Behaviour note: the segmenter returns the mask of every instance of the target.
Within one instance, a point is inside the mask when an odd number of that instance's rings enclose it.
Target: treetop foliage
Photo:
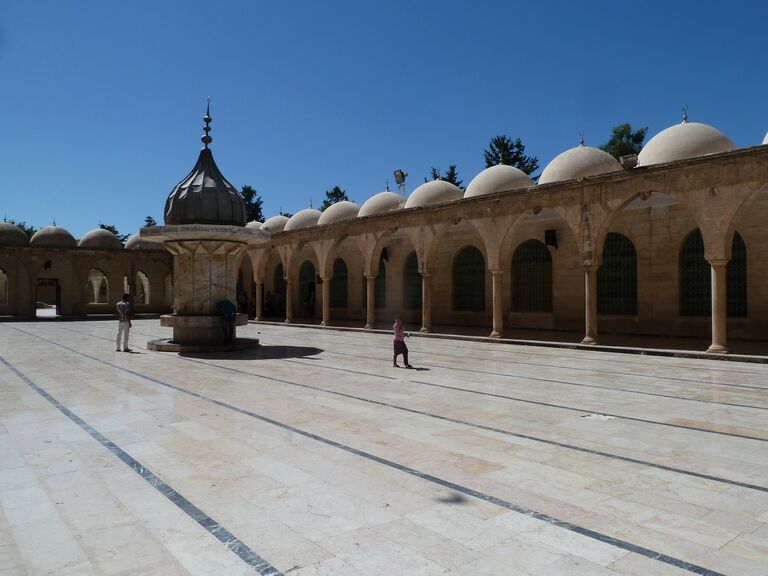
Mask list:
[[[433,167],[431,169],[431,179],[436,180],[440,179],[455,185],[464,191],[464,187],[462,186],[463,180],[459,179],[458,172],[455,164],[451,164],[445,174],[441,176],[439,168]],[[424,181],[428,183],[429,179],[425,177]]]
[[[247,221],[249,222],[255,220],[260,222],[264,222],[264,216],[262,210],[263,204],[263,200],[256,190],[251,185],[244,185],[241,190],[245,205]]]
[[[320,208],[321,212],[329,207],[334,204],[341,201],[350,201],[345,191],[338,186],[334,186],[331,190],[325,190],[325,198]]]
[[[157,223],[154,218],[150,215],[149,215],[145,217],[145,222],[144,227],[150,227],[157,226]]]
[[[486,168],[500,164],[509,165],[517,168],[530,175],[539,167],[538,160],[536,156],[529,156],[525,154],[525,146],[519,138],[512,139],[505,135],[499,135],[492,138],[487,149],[484,152],[484,157]]]
[[[648,127],[641,128],[633,132],[630,123],[624,123],[613,128],[610,140],[598,148],[606,152],[618,159],[622,156],[639,153],[643,146],[643,142],[647,133]]]
[[[121,234],[118,230],[115,225],[106,225],[102,223],[99,226],[99,228],[107,230],[113,233],[117,237],[120,242],[124,244],[131,234]]]

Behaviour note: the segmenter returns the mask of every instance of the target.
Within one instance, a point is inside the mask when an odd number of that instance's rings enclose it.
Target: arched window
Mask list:
[[[710,266],[704,257],[704,243],[700,230],[697,228],[685,238],[680,251],[680,315],[685,316],[711,316],[711,285]]]
[[[333,264],[333,275],[331,281],[330,304],[331,308],[346,308],[348,304],[348,270],[346,264],[342,258],[336,258]]]
[[[165,293],[164,296],[164,305],[168,307],[172,306],[174,298],[173,291],[173,279],[171,274],[166,274],[164,284]]]
[[[8,304],[8,278],[5,272],[0,268],[0,305],[4,305]]]
[[[135,288],[135,292],[133,299],[134,304],[150,304],[150,285],[148,277],[144,272],[138,271],[136,275]]]
[[[552,312],[552,262],[549,250],[543,243],[537,240],[532,239],[524,242],[515,250],[512,260],[512,310],[516,312],[524,312],[547,313]]]
[[[88,304],[106,304],[108,301],[108,283],[106,275],[101,271],[97,269],[92,269],[89,274],[88,279]]]
[[[307,316],[314,316],[316,298],[315,267],[309,260],[302,262],[299,273],[299,283],[300,309],[303,314]]]
[[[453,260],[453,309],[457,311],[484,311],[485,297],[485,264],[483,256],[479,249],[470,245],[460,250]]]
[[[273,305],[273,312],[279,316],[281,316],[285,313],[286,289],[286,282],[284,276],[284,270],[281,262],[279,263],[274,271],[273,280],[274,298]]]
[[[403,274],[403,296],[404,308],[408,310],[420,310],[422,307],[422,280],[421,275],[418,270],[418,260],[416,252],[414,250],[407,258],[405,262]]]
[[[603,249],[603,262],[597,273],[598,314],[610,315],[637,315],[637,255],[632,241],[624,235],[617,233],[609,233],[606,237]]]
[[[735,317],[747,317],[747,256],[745,243],[739,233],[735,231],[732,243],[732,256],[727,266],[727,315]]]
[[[386,267],[383,259],[380,258],[379,263],[378,275],[375,280],[374,291],[374,309],[384,309],[386,304]]]

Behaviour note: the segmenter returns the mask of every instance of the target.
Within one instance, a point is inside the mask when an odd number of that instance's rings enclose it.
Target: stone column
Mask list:
[[[285,304],[286,314],[285,323],[291,323],[293,320],[293,280],[290,278],[286,278],[286,287]]]
[[[584,266],[585,280],[585,336],[581,343],[592,345],[597,344],[597,273],[598,267],[593,265]]]
[[[728,260],[711,260],[709,263],[711,267],[711,309],[712,331],[712,342],[706,353],[721,354],[728,353],[726,331],[727,333],[727,295],[726,291],[727,283],[727,276],[726,272],[727,268]]]
[[[419,332],[427,333],[431,331],[431,292],[430,279],[431,275],[428,273],[422,273],[422,326]]]
[[[375,320],[375,285],[376,275],[366,275],[366,291],[367,296],[366,301],[366,322],[365,329],[373,329]]]
[[[263,317],[263,282],[259,280],[256,284],[256,301],[255,320],[260,321]]]
[[[503,333],[503,271],[499,269],[491,270],[492,276],[492,295],[493,317],[493,325],[492,332],[489,337],[494,338],[500,338]]]
[[[324,326],[328,325],[330,321],[330,283],[331,277],[322,277],[322,318],[321,325]]]

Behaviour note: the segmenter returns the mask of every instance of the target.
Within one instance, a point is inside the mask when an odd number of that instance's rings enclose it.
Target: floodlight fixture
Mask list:
[[[396,182],[399,186],[404,185],[405,181],[406,178],[408,174],[403,172],[403,171],[399,169],[394,171],[394,174]]]

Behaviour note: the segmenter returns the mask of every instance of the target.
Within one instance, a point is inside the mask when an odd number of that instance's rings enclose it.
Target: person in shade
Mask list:
[[[400,367],[397,363],[397,359],[400,354],[402,354],[405,368],[412,368],[408,360],[408,349],[404,341],[406,334],[402,325],[400,318],[396,318],[393,326],[394,340],[393,367]]]
[[[234,342],[235,329],[237,309],[235,304],[228,300],[222,300],[217,303],[218,309],[222,317],[222,322],[224,334],[224,343],[230,343]]]
[[[124,293],[121,300],[117,302],[116,307],[119,322],[116,340],[116,350],[117,352],[121,351],[120,344],[121,336],[123,341],[122,348],[122,352],[131,352],[131,350],[128,346],[129,334],[131,326],[131,310],[130,297],[128,293]]]

